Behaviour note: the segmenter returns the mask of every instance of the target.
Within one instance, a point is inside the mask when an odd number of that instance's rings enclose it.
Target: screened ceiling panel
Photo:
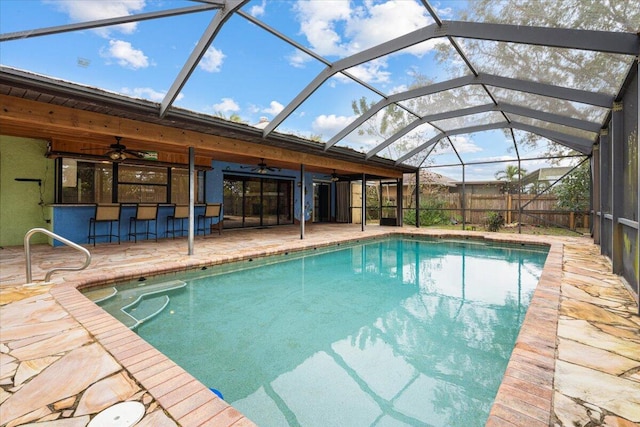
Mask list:
[[[637,28],[638,7],[633,1],[624,1],[615,3],[594,1],[590,2],[572,2],[564,3],[544,0],[525,2],[518,0],[478,0],[471,3],[469,8],[461,13],[455,13],[451,19],[456,19],[480,22],[491,22],[495,23],[508,22],[514,25],[550,27],[600,31],[632,31]],[[567,13],[567,7],[571,7],[571,13]],[[558,8],[564,8],[559,12]]]
[[[608,113],[608,109],[592,105],[556,98],[507,89],[488,86],[490,91],[500,103],[504,103],[516,105],[547,112],[563,116],[571,117],[583,120],[601,123],[605,118]]]
[[[550,84],[560,84],[564,87],[606,93],[614,96],[622,83],[632,57],[628,56],[582,50],[490,41],[456,39],[464,47],[467,55],[480,73],[501,75],[505,77],[516,78]]]
[[[0,1],[0,64],[157,103],[160,118],[173,106],[250,125],[260,124],[265,138],[272,133],[296,135],[324,145],[325,151],[337,147],[355,149],[365,161],[376,155],[409,165],[457,163],[504,157],[512,133],[493,126],[508,120],[529,130],[512,130],[522,148],[521,157],[540,152],[568,152],[531,132],[569,137],[561,141],[594,141],[598,125],[602,125],[639,49],[640,11],[635,1],[511,0],[440,1],[432,4],[427,0],[339,0],[271,2],[256,0],[231,0],[207,1],[171,0],[162,2],[86,0],[82,2]],[[429,142],[444,130],[453,141],[441,140],[432,151]],[[486,130],[463,134],[464,128],[486,126]],[[566,30],[586,30],[562,40]]]
[[[424,124],[419,126],[418,126],[411,131],[399,138],[383,150],[377,153],[380,156],[394,160],[400,158],[423,143],[441,133],[438,130],[429,124]]]
[[[593,132],[553,123],[546,121],[534,119],[529,117],[521,116],[514,114],[510,114],[509,117],[511,120],[526,124],[540,128],[558,132],[591,141],[595,141],[598,137],[599,133]]]
[[[419,97],[409,99],[399,102],[401,105],[405,106],[420,115],[423,116],[452,111],[476,105],[482,105],[492,102],[486,91],[479,85],[469,85],[455,88]]]
[[[471,114],[453,118],[444,120],[439,120],[431,123],[445,131],[449,131],[483,124],[496,123],[502,123],[507,124],[505,117],[499,112],[494,111],[490,112],[475,114]]]

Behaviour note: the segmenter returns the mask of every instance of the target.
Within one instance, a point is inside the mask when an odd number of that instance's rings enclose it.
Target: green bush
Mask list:
[[[504,226],[505,222],[504,218],[501,213],[493,212],[489,212],[485,221],[485,229],[488,231],[495,232],[499,231],[500,228]]]
[[[434,198],[431,198],[421,203],[420,214],[420,225],[423,226],[448,224],[450,220],[448,211],[444,210],[446,206],[445,202]],[[409,209],[404,212],[403,223],[410,225],[416,225],[416,209]]]

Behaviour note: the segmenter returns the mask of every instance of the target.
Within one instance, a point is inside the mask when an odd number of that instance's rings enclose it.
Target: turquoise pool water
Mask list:
[[[138,334],[208,386],[219,390],[227,401],[261,426],[454,426],[484,426],[547,255],[546,248],[488,245],[478,241],[392,239],[372,241],[331,250],[277,257],[278,262],[254,261],[159,283],[130,284],[129,290],[151,286],[147,296],[127,295],[126,286],[119,293],[129,302],[125,312],[138,320],[148,318],[136,327]],[[100,304],[122,307],[115,297]]]

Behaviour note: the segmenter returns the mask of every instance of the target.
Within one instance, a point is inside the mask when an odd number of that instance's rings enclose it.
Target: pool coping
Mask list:
[[[173,273],[253,258],[284,254],[285,250],[265,250],[261,248],[258,253],[232,256],[212,262],[197,260],[193,262],[168,262],[163,269],[141,267],[136,270],[95,277],[53,286],[50,291],[55,300],[91,334],[158,402],[173,419],[183,425],[254,425],[249,419],[217,396],[182,368],[83,295],[81,289],[133,280],[146,276]],[[391,237],[417,237],[479,239],[487,242],[547,246],[549,250],[539,282],[534,292],[500,386],[486,422],[488,426],[522,425],[547,426],[551,424],[552,416],[557,330],[560,300],[560,285],[562,270],[563,243],[531,235],[488,235],[484,233],[468,233],[425,230],[411,231],[389,231],[375,236],[341,240],[339,244],[354,243]],[[287,253],[323,247],[337,246],[337,243],[302,243],[298,247],[287,249]]]

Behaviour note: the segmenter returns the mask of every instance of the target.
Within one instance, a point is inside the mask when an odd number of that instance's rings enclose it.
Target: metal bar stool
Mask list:
[[[166,232],[167,238],[170,232],[175,240],[176,232],[179,231],[181,236],[183,236],[185,231],[184,226],[184,220],[189,218],[189,205],[174,205],[173,214],[169,215],[166,220],[167,221]],[[179,220],[180,228],[176,230],[175,222]]]
[[[120,218],[121,208],[120,204],[96,204],[95,212],[92,218],[90,218],[88,240],[90,244],[92,239],[94,247],[96,243],[96,238],[103,237],[109,237],[109,241],[111,244],[113,236],[117,238],[118,244],[120,244]],[[96,225],[99,223],[108,223],[109,226],[109,230],[107,234],[96,234]],[[118,230],[117,234],[113,234],[113,225],[114,221],[118,226]]]
[[[158,223],[157,225],[158,208],[158,204],[137,204],[135,216],[130,218],[129,229],[129,240],[134,236],[134,242],[137,242],[137,235],[144,234],[147,240],[149,238],[149,234],[154,235],[156,243],[157,241],[157,233]],[[137,226],[138,222],[142,222],[145,223],[146,227],[145,231],[137,232]],[[150,222],[154,221],[155,228],[155,232],[150,232]]]
[[[222,203],[215,203],[213,204],[207,204],[205,210],[204,214],[198,215],[198,227],[197,232],[202,231],[204,236],[206,233],[206,220],[209,219],[209,227],[212,232],[212,230],[214,225],[217,225],[218,231],[220,235],[222,230],[223,225],[222,208]],[[213,224],[213,220],[217,218],[217,222]],[[202,219],[202,227],[200,227],[200,222]]]

